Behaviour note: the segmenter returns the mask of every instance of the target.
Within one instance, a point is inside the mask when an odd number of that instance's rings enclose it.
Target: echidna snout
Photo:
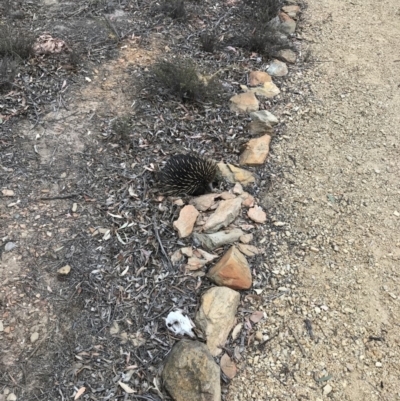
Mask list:
[[[212,161],[193,155],[178,154],[171,157],[167,162],[160,175],[161,181],[163,185],[162,189],[165,194],[178,196],[183,195],[201,195],[208,191],[216,175],[217,169],[217,165]]]

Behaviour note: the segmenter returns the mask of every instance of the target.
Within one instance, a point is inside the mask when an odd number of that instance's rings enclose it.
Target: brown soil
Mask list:
[[[80,387],[88,389],[80,399],[113,399],[124,396],[116,382],[131,372],[130,386],[139,393],[157,399],[159,365],[176,339],[164,329],[162,317],[176,304],[192,315],[207,284],[169,270],[159,249],[152,218],[157,215],[158,232],[169,252],[181,246],[170,228],[178,210],[155,202],[151,192],[153,164],[175,149],[208,149],[228,161],[237,162],[238,145],[221,133],[243,133],[243,119],[231,115],[226,106],[206,111],[174,102],[154,101],[135,118],[130,142],[112,135],[110,124],[115,117],[136,116],[132,84],[160,54],[185,52],[190,31],[181,36],[182,26],[159,24],[145,39],[145,47],[132,34],[123,40],[116,57],[92,63],[73,79],[65,103],[56,101],[40,118],[15,120],[2,138],[1,187],[14,190],[16,196],[0,198],[1,246],[13,241],[18,247],[2,254],[0,262],[0,400],[13,391],[22,400],[63,400],[72,397]],[[400,399],[399,303],[400,211],[400,157],[399,153],[400,96],[400,10],[396,0],[357,2],[309,0],[301,26],[300,51],[312,50],[311,57],[290,69],[289,77],[277,83],[286,91],[275,101],[264,104],[281,120],[268,165],[257,172],[262,180],[255,194],[269,214],[269,222],[254,235],[265,245],[265,256],[252,262],[261,296],[245,297],[240,319],[251,309],[265,310],[267,318],[242,336],[238,376],[224,390],[225,400],[321,400],[326,398],[355,401]],[[89,24],[79,17],[95,4],[88,1],[77,10],[70,4],[62,12],[77,18],[61,22],[69,28],[80,27],[102,33],[106,42],[111,28],[95,18]],[[233,86],[257,66],[224,52],[216,62],[232,64],[223,77]],[[57,1],[42,2],[52,17],[59,12]],[[68,263],[73,269],[69,277],[57,276],[57,270]],[[193,18],[191,28],[202,29],[203,20]],[[215,60],[212,55],[205,61],[207,71]],[[175,115],[170,116],[165,110],[173,107]],[[128,195],[131,186],[139,197]],[[218,20],[227,10],[219,10]]]

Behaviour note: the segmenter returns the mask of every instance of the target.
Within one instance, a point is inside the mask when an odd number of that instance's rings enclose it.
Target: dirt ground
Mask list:
[[[298,81],[309,83],[312,96],[306,106],[294,103],[286,114],[287,130],[285,138],[274,145],[273,156],[286,167],[285,183],[276,186],[265,198],[265,206],[275,204],[285,215],[287,236],[303,238],[304,256],[299,258],[288,246],[282,249],[273,268],[279,281],[286,277],[288,283],[282,291],[290,292],[263,308],[269,318],[258,328],[269,341],[248,355],[243,372],[234,379],[229,391],[229,400],[310,400],[327,399],[356,401],[369,400],[399,400],[400,355],[399,340],[400,312],[399,306],[400,228],[400,151],[399,147],[400,99],[400,9],[397,1],[319,1],[309,0],[302,38],[310,43],[315,64],[301,75],[292,78],[293,92]],[[305,319],[312,326],[312,333],[306,329]]]
[[[166,104],[154,104],[137,118],[133,148],[109,135],[111,120],[132,113],[134,101],[126,84],[163,52],[183,50],[186,44],[176,50],[157,26],[142,48],[133,37],[118,48],[118,55],[90,65],[72,82],[66,99],[53,103],[39,119],[19,119],[2,132],[1,189],[13,190],[15,195],[0,198],[2,256],[0,266],[0,401],[15,393],[19,400],[70,400],[82,386],[88,390],[80,399],[159,399],[159,365],[175,340],[163,327],[162,318],[174,304],[193,314],[205,285],[195,278],[169,271],[157,246],[153,217],[157,216],[159,234],[171,251],[181,245],[170,228],[178,212],[147,198],[151,181],[152,163],[165,156],[165,149],[189,145],[184,141],[188,131],[199,149],[220,144],[221,131],[242,130],[242,121],[223,109],[199,114],[192,108],[173,105],[179,114],[179,123],[167,119]],[[267,317],[254,328],[238,360],[239,374],[223,389],[225,400],[400,400],[400,349],[399,345],[400,171],[400,7],[396,0],[380,1],[309,0],[304,11],[299,40],[301,52],[312,49],[304,64],[291,67],[288,78],[277,82],[283,91],[278,100],[266,105],[281,121],[278,135],[274,138],[268,166],[257,174],[266,179],[255,194],[270,217],[267,226],[258,230],[255,245],[266,248],[266,256],[253,262],[255,281],[262,294],[246,298],[239,313],[244,318],[249,308],[265,311]],[[124,379],[142,398],[122,393],[116,382]],[[235,62],[234,76],[244,75],[255,65]],[[68,264],[72,268],[69,277],[57,276],[57,270]],[[201,121],[204,140],[200,141],[193,122]],[[57,1],[44,1],[51,13],[57,8]],[[84,6],[77,10],[69,2],[71,16],[84,11]],[[223,139],[221,152],[233,149]],[[6,244],[16,244],[16,248],[5,252]],[[224,158],[236,162],[234,153]]]

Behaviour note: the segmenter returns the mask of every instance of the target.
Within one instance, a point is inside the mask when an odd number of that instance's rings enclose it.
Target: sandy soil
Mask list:
[[[272,304],[263,307],[269,318],[258,328],[267,342],[254,350],[243,364],[243,372],[235,379],[229,390],[228,400],[329,400],[400,400],[399,383],[400,350],[399,346],[400,298],[399,270],[400,260],[400,151],[399,147],[400,97],[400,10],[398,2],[309,0],[303,34],[304,43],[310,43],[314,62],[305,73],[293,78],[293,86],[309,85],[310,95],[306,105],[287,110],[287,131],[285,139],[274,144],[273,154],[286,168],[285,181],[265,197],[265,205],[274,204],[281,215],[285,217],[287,236],[303,240],[304,254],[293,252],[285,246],[274,268],[277,281],[289,283],[282,291],[290,291]],[[307,318],[313,330],[312,338],[304,323]]]

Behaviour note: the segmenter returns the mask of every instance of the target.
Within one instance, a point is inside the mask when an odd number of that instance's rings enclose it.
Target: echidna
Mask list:
[[[201,158],[201,157],[194,155],[177,154],[171,157],[167,162],[160,174],[160,179],[163,185],[162,189],[165,194],[174,196],[187,195],[199,195],[204,194],[207,190],[212,189],[211,185],[217,173],[217,165],[213,161]]]

